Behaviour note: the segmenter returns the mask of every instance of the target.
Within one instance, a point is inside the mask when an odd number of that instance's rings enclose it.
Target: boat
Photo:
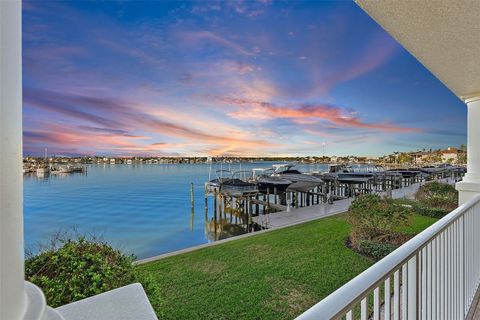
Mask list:
[[[278,176],[271,176],[273,168],[265,169],[261,168],[257,168],[252,170],[253,176],[250,182],[255,183],[260,191],[264,193],[269,192],[267,191],[273,192],[277,189],[277,192],[283,192],[293,183],[291,180]]]
[[[445,167],[433,166],[425,166],[418,169],[422,172],[431,175],[440,174],[445,172],[449,170]]]
[[[232,172],[228,170],[218,170],[216,171],[217,175],[217,178],[210,180],[205,183],[205,190],[208,192],[212,192],[219,191],[222,183],[230,179],[231,179]],[[225,175],[229,175],[224,177],[224,173]]]
[[[256,184],[232,177],[232,178],[224,180],[220,185],[220,192],[225,194],[237,196],[241,195],[258,193],[258,189]]]
[[[405,169],[391,169],[385,170],[388,172],[397,173],[401,175],[402,175],[403,178],[412,178],[418,176],[421,172],[421,170],[413,168],[407,168]]]
[[[329,171],[321,174],[322,178],[327,181],[336,180],[343,183],[352,184],[359,184],[364,183],[368,181],[376,176],[383,175],[385,171],[383,170],[376,170],[376,166],[372,171],[359,172],[354,170],[351,166],[343,164],[333,164],[329,166]]]
[[[251,182],[245,181],[235,177],[235,176],[241,172],[232,172],[228,170],[218,170],[216,174],[221,174],[218,177],[205,183],[205,188],[207,192],[218,192],[236,196],[241,195],[253,193],[257,193],[258,189],[256,184]],[[230,172],[231,176],[229,177],[223,175]]]
[[[44,177],[49,175],[50,173],[50,165],[48,161],[47,152],[47,148],[45,148],[44,162],[43,164],[38,166],[36,170],[36,173],[37,177]]]
[[[465,174],[466,172],[466,167],[462,166],[454,165],[447,163],[446,164],[442,164],[438,166],[438,167],[446,169],[448,171],[452,172],[456,172],[460,174]]]
[[[69,167],[72,173],[73,172],[84,172],[86,171],[86,167],[79,165],[75,166],[69,166]]]
[[[51,170],[51,173],[54,174],[70,174],[74,172],[72,168],[69,166],[61,166],[63,167],[58,167]]]
[[[50,167],[47,165],[42,165],[37,168],[36,171],[37,176],[42,177],[46,176],[50,174]]]
[[[287,187],[291,190],[301,190],[305,192],[304,190],[310,190],[314,188],[323,184],[323,180],[321,177],[313,175],[305,174],[297,170],[294,165],[290,164],[277,164],[272,166],[274,170],[271,176],[280,178],[291,181],[293,183]]]

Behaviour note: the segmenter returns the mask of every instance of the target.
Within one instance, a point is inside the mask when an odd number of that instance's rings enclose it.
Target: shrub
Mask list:
[[[411,207],[414,212],[420,215],[421,215],[434,218],[439,219],[443,217],[451,211],[452,210],[448,210],[440,208],[432,208],[427,206],[419,201],[407,199],[397,199],[396,198],[395,203]]]
[[[363,255],[367,256],[376,260],[379,260],[386,256],[395,250],[397,246],[393,244],[380,242],[376,241],[366,240],[361,240],[356,247],[356,251]]]
[[[455,187],[449,184],[437,182],[432,182],[424,185],[419,188],[415,195],[416,200],[423,206],[430,208],[441,209],[447,212],[454,210],[458,205],[458,193],[455,189]]]
[[[419,205],[418,204],[415,208],[415,212],[416,212],[421,215],[438,219],[440,219],[450,212],[451,211],[439,208],[430,208],[425,206]]]
[[[138,274],[133,264],[134,256],[127,256],[107,244],[96,239],[88,239],[82,236],[74,238],[57,238],[50,247],[37,255],[27,259],[25,263],[26,279],[39,286],[44,292],[49,306],[56,307],[69,303],[116,288],[136,282],[142,282],[147,293],[154,294],[158,289],[152,280]]]
[[[351,240],[355,247],[360,240],[372,240],[395,234],[398,228],[409,225],[412,214],[412,208],[404,205],[396,204],[392,199],[382,198],[377,195],[370,194],[364,195],[354,200],[351,205],[348,212],[347,217],[348,222],[352,225]]]

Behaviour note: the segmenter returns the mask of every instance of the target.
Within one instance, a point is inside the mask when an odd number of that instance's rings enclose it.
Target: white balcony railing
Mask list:
[[[384,319],[421,319],[444,320],[465,319],[474,299],[480,281],[480,196],[476,196],[416,236],[383,259],[334,292],[298,317],[298,319],[360,319],[364,320],[371,319],[377,320]]]

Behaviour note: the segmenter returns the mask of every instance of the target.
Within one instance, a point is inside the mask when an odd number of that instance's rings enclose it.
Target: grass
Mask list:
[[[344,246],[350,230],[344,216],[336,216],[238,240],[138,266],[139,272],[153,277],[162,294],[149,297],[159,317],[164,319],[292,319],[338,288],[374,263],[367,258],[356,253]],[[415,215],[411,226],[403,231],[415,234],[437,220]]]
[[[402,232],[406,234],[409,234],[414,235],[419,233],[437,221],[438,221],[438,219],[431,217],[415,214],[413,217],[411,225],[407,227],[402,228]]]

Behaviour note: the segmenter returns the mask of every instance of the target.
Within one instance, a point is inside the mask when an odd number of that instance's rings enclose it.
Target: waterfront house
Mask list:
[[[443,150],[439,153],[441,153],[442,162],[458,163],[458,162],[461,157],[461,155],[465,153],[463,150],[458,149],[454,147],[448,147],[447,149]]]
[[[418,151],[420,152],[416,152],[409,154],[411,155],[413,159],[413,163],[417,164],[421,164],[425,162],[430,158],[432,153],[430,152],[422,151]]]
[[[396,319],[432,319],[465,319],[475,311],[477,292],[480,276],[480,185],[480,64],[478,60],[480,49],[480,1],[441,2],[425,1],[373,1],[359,0],[360,6],[412,53],[466,104],[468,109],[468,146],[467,173],[463,181],[457,184],[461,206],[339,289],[299,317],[303,319],[327,319],[344,317],[352,319],[357,317],[379,319],[393,314]],[[9,0],[0,2],[0,185],[0,319],[11,320],[29,319],[56,320],[90,319],[96,320],[157,319],[141,286],[131,285],[55,309],[49,308],[40,289],[24,280],[22,182],[22,108],[21,1]],[[388,297],[382,305],[381,295]]]

